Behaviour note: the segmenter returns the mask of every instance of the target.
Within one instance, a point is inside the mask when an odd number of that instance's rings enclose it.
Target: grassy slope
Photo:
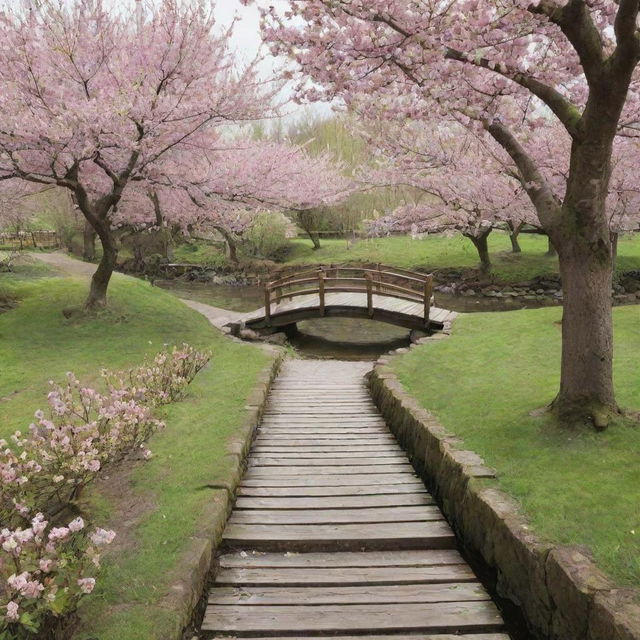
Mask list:
[[[478,261],[477,253],[469,240],[459,235],[449,237],[432,235],[423,239],[413,240],[409,237],[399,236],[359,241],[349,247],[348,241],[343,239],[323,239],[321,250],[313,251],[310,240],[302,239],[291,240],[291,250],[285,264],[308,264],[357,261],[388,264],[406,268],[440,269],[445,268],[476,268]],[[493,232],[488,239],[494,265],[493,273],[498,279],[508,282],[528,280],[537,275],[554,274],[558,271],[557,258],[546,258],[547,242],[545,237],[523,233],[520,238],[523,254],[512,254],[508,236],[501,232]],[[222,255],[218,248],[195,244],[178,247],[175,253],[177,262],[210,263],[219,266]],[[620,238],[618,269],[624,271],[640,268],[640,234]]]
[[[117,275],[111,289],[111,311],[95,319],[69,323],[60,312],[61,308],[82,302],[86,284],[66,277],[29,280],[19,276],[0,276],[0,289],[9,289],[22,300],[19,307],[0,316],[0,371],[0,433],[5,435],[28,424],[35,408],[44,405],[48,378],[59,379],[71,368],[83,379],[94,378],[101,367],[119,368],[133,365],[162,348],[162,344],[187,342],[213,351],[212,363],[193,383],[188,399],[167,408],[165,419],[168,427],[149,442],[155,458],[135,470],[131,479],[133,490],[154,506],[136,530],[137,547],[130,552],[105,558],[105,569],[95,594],[85,601],[84,617],[96,621],[88,637],[100,636],[100,640],[145,640],[171,623],[170,614],[150,607],[165,594],[171,572],[179,569],[180,558],[197,526],[197,520],[211,494],[202,486],[219,484],[230,467],[224,444],[243,418],[246,397],[269,358],[253,346],[234,343],[222,337],[203,317],[187,308],[174,297],[137,280]],[[102,523],[111,510],[108,502],[96,495],[95,502]]]
[[[558,542],[587,544],[593,549],[596,561],[620,583],[640,585],[640,427],[620,424],[599,435],[591,431],[572,433],[558,431],[542,418],[531,418],[529,412],[548,403],[556,390],[559,378],[560,321],[561,309],[548,309],[467,315],[456,320],[453,337],[415,350],[396,360],[395,367],[405,387],[439,417],[446,428],[464,438],[467,447],[480,453],[499,473],[500,485],[518,499],[537,532],[547,539]],[[640,306],[614,308],[616,348],[615,371],[618,399],[622,406],[640,408],[640,381],[638,373],[640,358]]]

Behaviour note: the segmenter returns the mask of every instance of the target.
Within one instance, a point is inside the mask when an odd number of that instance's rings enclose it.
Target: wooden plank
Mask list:
[[[264,435],[259,430],[256,441],[263,444],[266,442],[289,442],[290,446],[297,446],[301,445],[306,446],[311,442],[325,442],[329,444],[336,444],[336,441],[350,441],[350,444],[364,444],[385,443],[396,444],[397,442],[393,436],[389,433],[339,433],[322,433],[311,434],[305,433],[293,438],[290,437],[285,434],[271,434],[270,436]]]
[[[247,476],[243,479],[242,486],[283,487],[351,487],[365,485],[389,485],[410,484],[415,486],[418,478],[410,473],[394,474],[381,474],[376,472],[367,474],[342,474],[305,476],[267,477],[262,476],[251,478]]]
[[[300,568],[319,568],[340,567],[344,568],[389,567],[421,567],[455,565],[465,565],[465,561],[457,550],[415,550],[413,551],[345,552],[339,554],[310,552],[304,553],[270,553],[253,551],[226,553],[220,556],[219,565],[223,568],[287,568],[291,569]]]
[[[510,640],[510,636],[503,633],[498,633],[478,634],[474,633],[454,634],[427,634],[413,633],[410,635],[373,635],[369,634],[354,636],[343,636],[332,635],[331,640]],[[303,638],[299,636],[274,636],[270,635],[268,640],[309,640],[308,636]],[[264,637],[249,637],[243,634],[243,640],[264,640]]]
[[[202,627],[204,631],[254,633],[292,632],[335,633],[355,632],[360,633],[386,631],[396,633],[418,631],[436,633],[457,633],[465,631],[501,631],[504,626],[496,607],[489,601],[454,603],[426,603],[358,605],[298,606],[219,606],[211,605],[207,607]]]
[[[420,506],[406,507],[376,507],[371,508],[341,509],[289,510],[252,510],[244,511],[237,507],[230,517],[229,524],[278,524],[289,525],[302,524],[306,525],[315,524],[359,523],[416,522],[426,522],[444,520],[443,515],[437,507]]]
[[[406,455],[399,446],[379,445],[366,445],[358,447],[353,446],[347,449],[341,445],[328,445],[317,447],[301,447],[291,448],[266,445],[252,447],[251,458],[271,457],[295,459],[318,458],[326,454],[334,459],[341,458],[370,457],[382,457],[405,456],[406,460]]]
[[[272,457],[261,455],[253,455],[250,459],[250,467],[263,467],[267,466],[280,467],[292,465],[296,461],[309,467],[322,466],[337,466],[370,465],[381,466],[406,463],[406,457],[398,455],[357,456],[345,457],[308,457],[304,455],[282,457]]]
[[[443,520],[434,522],[408,522],[398,526],[392,523],[362,524],[285,525],[253,525],[228,524],[223,535],[224,544],[228,547],[250,547],[260,550],[279,550],[284,548],[295,551],[304,549],[330,551],[365,549],[374,550],[398,549],[455,548],[455,538],[449,526]]]
[[[349,475],[354,474],[364,474],[372,471],[378,474],[394,474],[406,472],[412,475],[413,469],[409,463],[401,463],[403,464],[379,465],[364,465],[354,464],[350,466],[336,465],[317,466],[313,468],[313,474],[326,475],[345,474]],[[283,467],[261,466],[253,466],[248,469],[245,476],[247,480],[252,478],[263,477],[273,477],[296,476],[309,477],[311,473],[308,466],[289,466]]]
[[[216,586],[286,586],[290,587],[305,586],[355,586],[364,584],[379,585],[410,584],[436,584],[470,582],[477,583],[477,578],[466,564],[443,564],[427,566],[393,566],[389,565],[344,567],[338,566],[287,568],[289,567],[221,567],[216,577]],[[342,553],[333,555],[342,556]]]
[[[208,605],[261,605],[265,606],[278,605],[295,605],[357,604],[425,603],[483,601],[491,599],[480,583],[445,583],[447,584],[373,585],[326,587],[215,587],[209,592]]]
[[[434,505],[433,497],[426,493],[386,494],[382,495],[332,496],[307,497],[297,498],[289,495],[277,497],[271,496],[264,497],[242,496],[236,500],[236,509],[332,509],[363,508],[389,506]]]
[[[282,424],[276,425],[265,423],[260,427],[260,433],[267,437],[270,434],[294,433],[297,434],[348,434],[380,434],[385,435],[389,433],[388,429],[385,424],[377,426],[373,424],[347,426],[334,424],[322,424],[314,425],[288,422]]]
[[[391,484],[385,483],[374,485],[364,485],[360,484],[337,486],[324,485],[311,487],[304,484],[296,486],[266,486],[262,483],[256,481],[241,485],[238,489],[238,496],[265,497],[296,497],[371,496],[415,494],[428,494],[423,484],[419,482],[407,482],[403,484]]]
[[[290,447],[274,444],[264,444],[260,445],[255,445],[252,450],[252,455],[276,455],[279,457],[301,457],[321,455],[325,453],[329,454],[333,457],[347,457],[361,454],[374,456],[379,455],[392,454],[396,453],[406,455],[398,445],[382,444],[354,445],[315,445]]]

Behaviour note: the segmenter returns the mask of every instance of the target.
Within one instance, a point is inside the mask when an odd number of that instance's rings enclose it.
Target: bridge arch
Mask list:
[[[289,326],[306,319],[329,317],[341,317],[371,319],[407,328],[428,331],[442,330],[446,323],[452,320],[457,314],[432,306],[433,275],[378,264],[375,268],[337,265],[321,265],[312,269],[291,274],[265,284],[265,306],[244,316],[237,323],[254,330],[261,330]]]

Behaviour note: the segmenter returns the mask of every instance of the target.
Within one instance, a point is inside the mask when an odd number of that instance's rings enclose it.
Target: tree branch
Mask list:
[[[577,126],[581,117],[579,109],[569,100],[554,88],[541,82],[532,76],[515,69],[511,69],[502,64],[494,63],[486,58],[470,59],[462,52],[448,47],[445,54],[446,58],[455,60],[492,71],[514,82],[528,90],[547,105],[565,127],[571,136],[575,137],[578,133]]]
[[[589,10],[584,0],[569,0],[566,5],[560,6],[553,0],[541,0],[536,4],[530,4],[529,9],[530,13],[545,15],[550,21],[558,26],[571,44],[578,55],[588,83],[591,86],[601,81],[604,68],[605,57],[603,44],[600,32],[592,20]]]
[[[559,215],[561,205],[558,201],[549,185],[533,160],[510,130],[504,125],[495,119],[494,121],[483,123],[486,130],[505,150],[513,160],[520,173],[523,186],[535,208],[541,223],[548,232],[553,230]]]

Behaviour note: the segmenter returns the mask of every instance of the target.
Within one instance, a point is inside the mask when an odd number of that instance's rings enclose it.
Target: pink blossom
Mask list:
[[[68,525],[69,530],[74,533],[79,531],[84,528],[85,524],[83,519],[81,517],[77,517],[77,518],[70,522]]]
[[[97,528],[94,533],[91,534],[90,537],[92,541],[96,546],[100,546],[108,544],[112,542],[116,535],[114,531]]]
[[[48,539],[53,542],[66,539],[69,535],[70,531],[68,527],[58,527],[52,529],[48,535]]]
[[[80,587],[82,592],[86,594],[90,594],[93,590],[95,586],[95,582],[96,582],[94,578],[80,578],[77,582]]]
[[[19,618],[19,608],[18,604],[14,601],[10,601],[6,606],[7,611],[6,616],[6,620],[9,622],[16,622]]]

